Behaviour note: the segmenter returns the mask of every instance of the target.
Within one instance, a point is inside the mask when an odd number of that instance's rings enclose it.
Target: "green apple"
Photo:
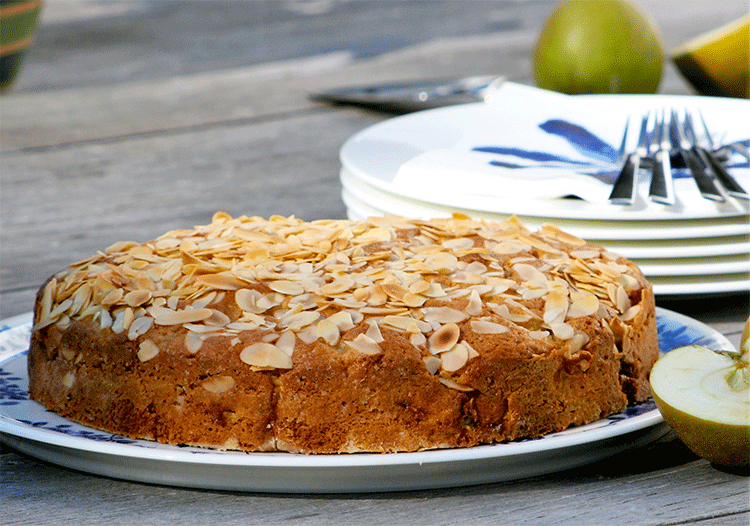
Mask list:
[[[746,324],[741,341],[741,353],[716,352],[701,346],[693,345],[672,350],[660,358],[653,367],[650,377],[653,397],[664,419],[684,443],[698,455],[717,465],[735,468],[750,468],[750,318]]]
[[[536,85],[542,88],[569,94],[620,93],[655,93],[660,83],[664,59],[661,37],[655,25],[639,7],[629,0],[565,0],[553,11],[543,26],[534,50],[533,63],[533,74]]]

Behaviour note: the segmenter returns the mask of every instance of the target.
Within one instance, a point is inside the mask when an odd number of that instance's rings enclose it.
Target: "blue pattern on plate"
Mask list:
[[[509,169],[520,169],[529,167],[528,160],[542,164],[549,163],[568,168],[577,168],[580,173],[594,177],[604,182],[612,184],[618,176],[622,161],[618,156],[619,145],[615,147],[588,130],[584,126],[561,119],[550,119],[538,125],[543,132],[563,139],[587,159],[583,160],[575,159],[553,153],[519,148],[488,145],[474,147],[471,151],[496,154],[519,159],[519,164],[506,159],[500,160],[495,159],[488,161],[488,165]],[[725,165],[728,169],[750,167],[750,161],[735,154]],[[673,163],[673,177],[680,179],[691,177],[687,170],[679,168],[679,164]],[[736,142],[750,148],[750,139]],[[653,132],[649,132],[647,137],[650,142]]]

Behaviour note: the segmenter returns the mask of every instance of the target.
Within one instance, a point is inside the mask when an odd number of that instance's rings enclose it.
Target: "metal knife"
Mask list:
[[[455,79],[426,81],[422,82],[386,84],[370,86],[342,88],[313,94],[309,97],[315,101],[341,105],[351,105],[391,113],[401,114],[433,108],[465,103],[487,101],[491,95],[507,79],[496,76],[473,76]]]

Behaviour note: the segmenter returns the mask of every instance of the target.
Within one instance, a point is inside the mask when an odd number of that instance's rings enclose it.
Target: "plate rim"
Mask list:
[[[617,423],[604,423],[584,431],[580,427],[547,436],[546,440],[533,439],[520,442],[480,445],[474,447],[387,454],[367,453],[344,455],[301,455],[279,452],[240,452],[171,446],[150,441],[142,441],[146,446],[105,442],[35,427],[0,413],[0,439],[5,442],[21,441],[29,454],[42,458],[38,451],[64,448],[73,456],[98,455],[108,458],[156,460],[165,464],[223,467],[229,469],[263,468],[317,470],[408,468],[440,469],[440,466],[487,461],[517,460],[529,456],[542,456],[613,441],[624,440],[630,436],[665,434],[668,428],[655,407],[645,413]],[[657,306],[657,315],[666,317],[668,321],[691,328],[732,348],[731,342],[718,331],[695,319]],[[31,312],[0,321],[0,333],[31,323]],[[27,350],[21,349],[0,359],[0,366],[25,354]],[[436,486],[419,484],[397,489],[415,489],[430,487],[449,487],[448,483]],[[377,488],[356,491],[386,491],[376,483]],[[348,492],[340,488],[320,492]],[[57,459],[45,458],[57,464],[67,465]],[[304,487],[301,491],[314,492],[314,488]],[[99,474],[95,469],[76,468]],[[254,486],[250,491],[265,491]],[[273,486],[269,490],[280,491],[278,486]],[[521,475],[513,478],[525,478],[532,475]],[[172,484],[183,486],[189,485],[182,482]],[[549,473],[566,468],[543,471]],[[204,483],[194,487],[210,487]],[[496,477],[495,481],[510,480]],[[10,441],[4,435],[12,437]]]

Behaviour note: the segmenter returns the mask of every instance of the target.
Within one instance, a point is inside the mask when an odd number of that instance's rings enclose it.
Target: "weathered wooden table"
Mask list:
[[[167,230],[206,223],[215,211],[252,215],[293,214],[304,219],[341,218],[347,213],[340,196],[338,150],[348,136],[390,116],[360,109],[319,105],[308,98],[312,91],[349,85],[482,74],[502,74],[515,81],[530,83],[531,48],[553,1],[419,2],[347,1],[211,2],[61,0],[47,2],[37,40],[15,90],[0,97],[1,234],[0,319],[31,311],[36,290],[47,275],[120,239],[148,240]],[[89,475],[49,465],[0,446],[0,511],[2,524],[476,524],[750,524],[750,490],[747,477],[720,471],[696,457],[671,435],[656,443],[579,469],[525,480],[444,490],[340,496],[229,493],[147,485]],[[747,0],[640,0],[661,27],[666,48],[748,13]],[[686,313],[724,333],[736,346],[748,308],[748,294],[713,299],[661,302],[663,307]],[[660,92],[683,94],[692,91],[668,63]]]

